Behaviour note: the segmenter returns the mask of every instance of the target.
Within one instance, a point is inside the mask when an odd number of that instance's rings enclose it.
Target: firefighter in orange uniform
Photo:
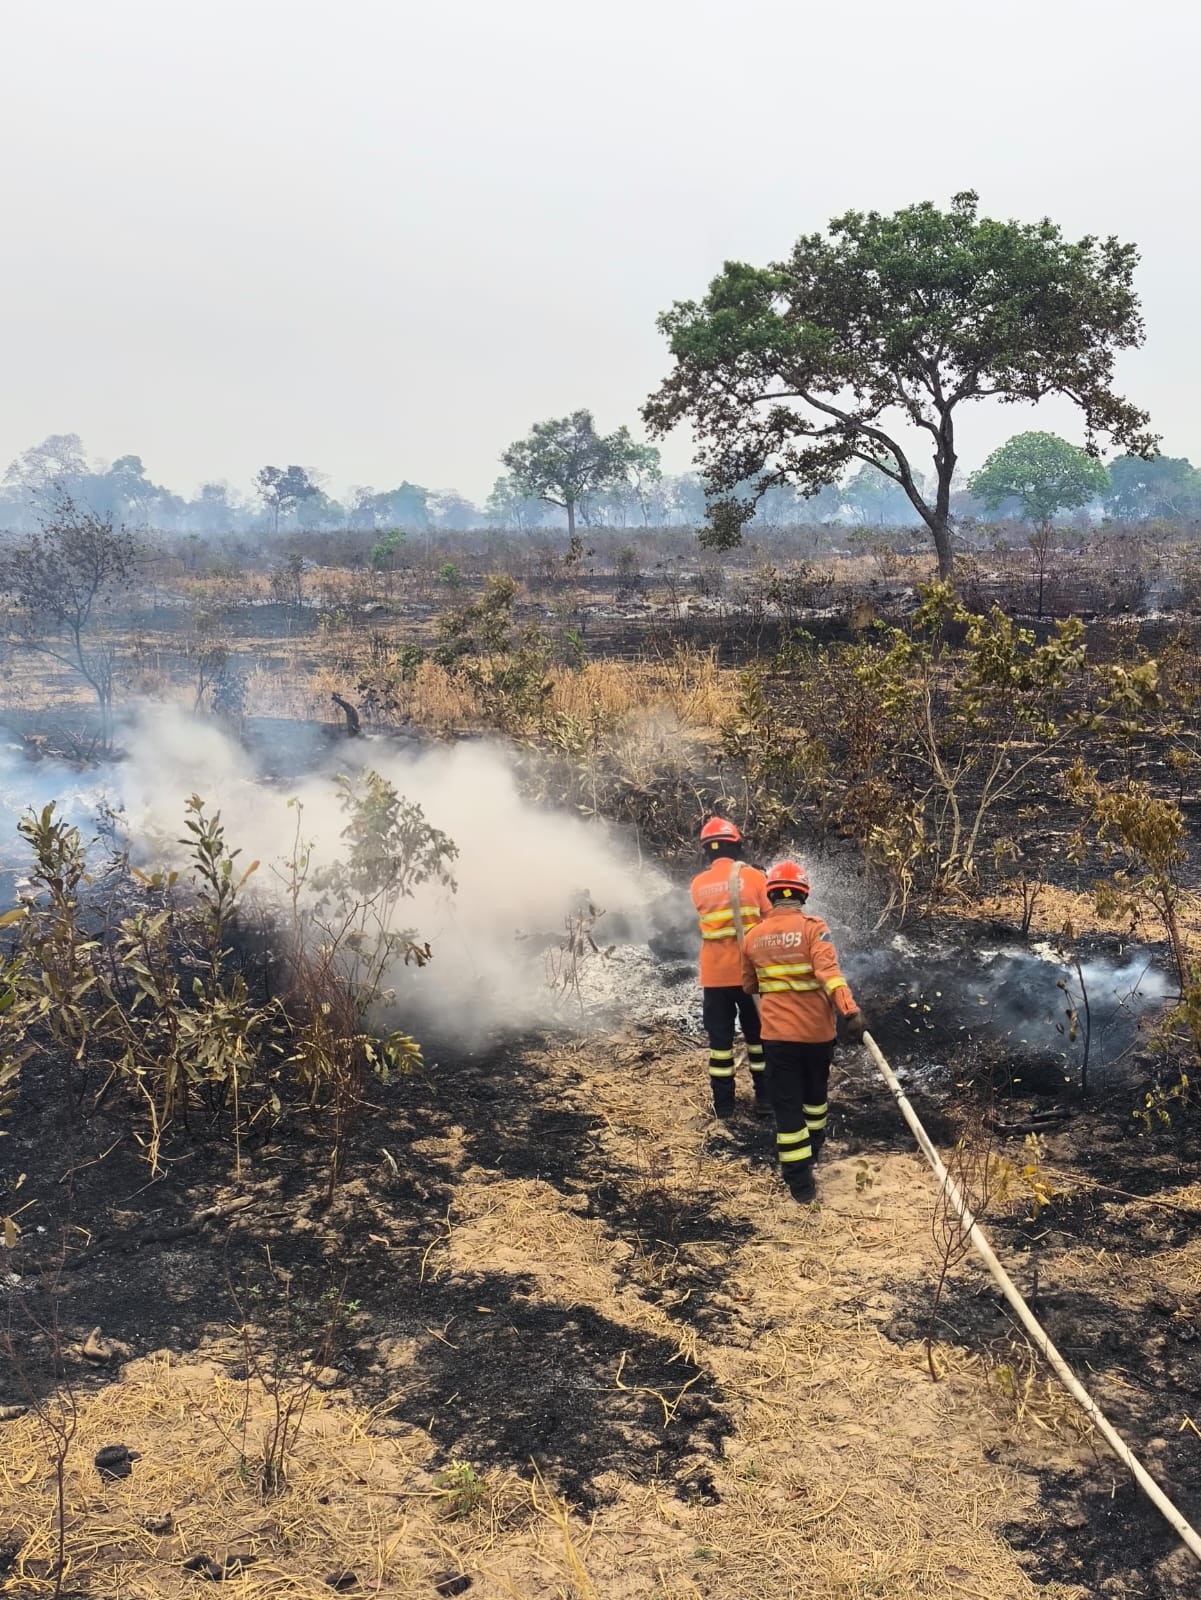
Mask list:
[[[712,818],[701,828],[701,846],[707,865],[691,882],[691,896],[701,924],[700,982],[703,989],[703,1023],[709,1042],[709,1074],[715,1114],[724,1121],[735,1109],[734,1039],[736,1022],[741,1024],[755,1095],[756,1113],[766,1116],[771,1112],[764,1081],[764,1062],[757,1006],[743,988],[741,950],[743,938],[770,909],[763,872],[741,862],[742,838],[737,826],[723,818]]]
[[[841,1016],[849,1038],[862,1040],[865,1022],[840,969],[827,923],[804,910],[811,889],[807,873],[795,862],[785,861],[769,870],[765,884],[771,910],[745,940],[741,979],[746,993],[759,996],[768,1088],[777,1128],[777,1152],[781,1173],[794,1198],[805,1204],[815,1198],[813,1163],[825,1139],[829,1069],[836,1037],[836,1019]]]

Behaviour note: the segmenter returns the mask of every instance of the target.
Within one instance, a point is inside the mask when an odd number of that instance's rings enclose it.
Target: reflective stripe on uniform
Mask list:
[[[809,1133],[807,1126],[791,1132],[777,1132],[777,1147],[789,1146],[808,1141]]]
[[[703,940],[715,940],[737,938],[737,932],[733,925],[735,912],[731,908],[706,912],[699,914]],[[740,906],[739,910],[743,923],[756,922],[761,918],[759,906]]]
[[[812,1150],[808,1142],[802,1147],[791,1149],[783,1149],[778,1152],[778,1159],[781,1164],[789,1164],[812,1159]]]
[[[812,978],[813,968],[810,963],[779,963],[763,966],[758,969],[759,993],[792,992],[810,992],[819,990],[822,986]]]
[[[820,1105],[803,1105],[803,1111],[806,1118],[807,1126],[810,1131],[823,1131],[827,1126],[828,1102]]]
[[[845,981],[841,976],[827,981],[824,986],[827,994],[832,994],[838,989],[842,987],[846,987]]]
[[[709,1057],[709,1074],[711,1078],[721,1079],[734,1077],[735,1071],[734,1064],[734,1050],[711,1050]]]

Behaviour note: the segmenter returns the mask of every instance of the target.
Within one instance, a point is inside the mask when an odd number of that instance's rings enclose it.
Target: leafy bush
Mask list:
[[[177,1123],[193,1130],[227,1128],[237,1147],[251,1129],[267,1130],[282,1113],[289,1093],[298,1088],[311,1108],[330,1111],[330,1193],[342,1169],[346,1138],[368,1074],[384,1078],[421,1060],[418,1043],[399,1029],[377,1037],[372,1024],[380,1007],[392,998],[387,977],[398,965],[424,964],[432,955],[415,930],[398,928],[399,905],[421,884],[434,879],[450,886],[455,846],[386,780],[371,771],[339,782],[345,820],[343,856],[320,871],[311,871],[312,847],[302,842],[300,808],[293,854],[282,870],[290,914],[286,929],[288,976],[281,994],[266,995],[264,967],[235,957],[246,890],[260,863],[242,866],[220,820],[196,795],[187,804],[184,866],[149,874],[117,864],[109,884],[126,905],[84,904],[83,893],[93,883],[80,830],[55,815],[54,805],[26,814],[19,826],[34,855],[26,904],[4,920],[20,921],[19,946],[0,974],[0,1111],[23,1058],[38,1044],[61,1063],[63,1105],[72,1117],[83,1112],[96,1067],[106,1074],[88,1109],[96,1108],[116,1081],[133,1090],[145,1129],[137,1135],[156,1171],[164,1140]]]

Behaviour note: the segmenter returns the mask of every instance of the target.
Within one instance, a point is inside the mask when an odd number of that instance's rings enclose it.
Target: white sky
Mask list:
[[[8,0],[0,34],[0,465],[50,432],[78,431],[94,455],[141,454],[153,479],[185,492],[209,476],[246,484],[263,462],[300,462],[328,473],[333,488],[411,480],[483,496],[498,471],[497,454],[535,420],[588,405],[604,430],[629,422],[668,367],[655,313],[702,290],[727,256],[763,263],[843,209],[896,206],[974,186],[988,214],[1056,218],[1070,234],[1113,233],[1139,244],[1148,344],[1121,366],[1127,393],[1150,410],[1167,452],[1201,458],[1197,84],[1201,9],[1184,0],[856,0],[228,0]],[[960,454],[969,469],[1032,413],[961,413]],[[1047,408],[1039,421],[1079,439],[1070,409]],[[670,471],[689,466],[690,441],[680,437],[664,453]]]

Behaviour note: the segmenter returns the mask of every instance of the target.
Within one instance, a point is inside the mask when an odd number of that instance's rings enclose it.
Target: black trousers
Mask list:
[[[824,1139],[828,1110],[828,1080],[835,1042],[806,1043],[768,1040],[763,1045],[767,1074],[767,1090],[777,1125],[777,1153],[782,1175],[787,1181],[806,1172],[815,1152]]]
[[[759,1013],[754,999],[739,986],[703,988],[703,1025],[709,1042],[709,1074],[715,1109],[726,1112],[733,1107],[735,1099],[734,1041],[736,1025],[740,1025],[747,1048],[748,1061],[757,1098],[763,1097],[764,1065]]]

